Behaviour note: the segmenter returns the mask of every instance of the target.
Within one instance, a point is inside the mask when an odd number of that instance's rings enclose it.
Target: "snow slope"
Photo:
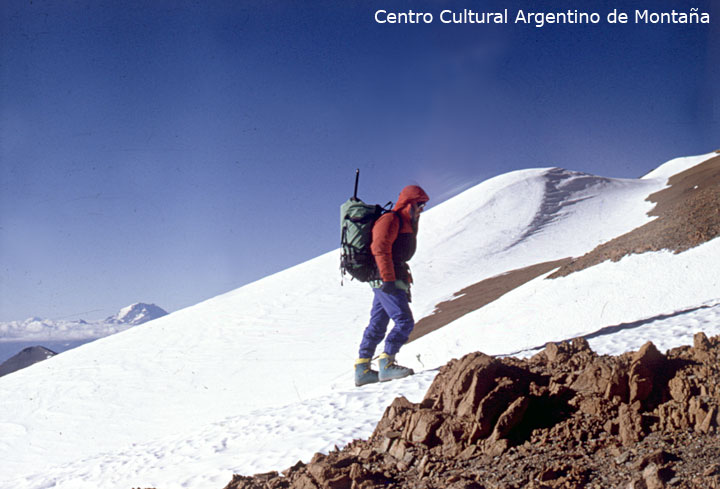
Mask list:
[[[435,375],[431,369],[404,380],[354,389],[351,368],[372,298],[366,285],[352,282],[339,285],[337,250],[197,305],[59,355],[0,379],[0,456],[3,461],[0,488],[156,486],[166,488],[223,487],[234,472],[247,473],[284,469],[298,460],[369,434],[386,406],[398,394],[418,402]],[[686,343],[696,330],[720,335],[719,243],[717,239],[678,255],[662,252],[629,256],[616,263],[605,263],[557,280],[535,279],[456,321],[405,346],[398,359],[420,371],[442,365],[450,359],[478,349],[493,354],[527,353],[544,342],[591,334],[590,344],[602,353],[617,353],[636,348],[650,338],[664,348]],[[432,313],[435,305],[480,280],[531,264],[583,254],[601,243],[650,221],[646,196],[664,187],[669,176],[710,158],[716,154],[671,161],[639,180],[610,179],[554,168],[518,171],[493,178],[425,212],[421,223],[418,252],[412,262],[415,280],[413,309],[417,319]]]

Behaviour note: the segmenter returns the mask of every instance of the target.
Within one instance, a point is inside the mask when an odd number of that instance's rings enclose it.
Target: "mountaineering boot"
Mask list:
[[[371,358],[361,358],[355,361],[355,386],[361,386],[367,384],[374,383],[378,382],[378,372],[371,369]]]
[[[395,364],[395,355],[389,355],[384,353],[379,356],[379,368],[378,377],[380,382],[383,382],[395,379],[403,378],[415,373],[412,369]]]

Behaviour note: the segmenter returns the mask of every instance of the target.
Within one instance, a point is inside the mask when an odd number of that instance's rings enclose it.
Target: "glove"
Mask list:
[[[394,294],[397,290],[397,288],[394,281],[385,281],[387,282],[383,282],[382,286],[380,288],[381,291],[390,294]]]

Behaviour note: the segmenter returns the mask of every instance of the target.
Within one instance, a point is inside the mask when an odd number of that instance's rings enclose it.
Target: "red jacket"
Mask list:
[[[404,280],[408,283],[412,282],[407,263],[414,254],[416,247],[416,240],[418,215],[413,215],[413,204],[424,203],[430,199],[421,187],[414,185],[409,185],[402,190],[392,212],[388,212],[379,218],[373,227],[371,250],[375,258],[382,281]]]

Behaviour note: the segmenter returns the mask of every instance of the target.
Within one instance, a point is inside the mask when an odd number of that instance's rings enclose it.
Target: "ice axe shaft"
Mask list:
[[[356,171],[355,181],[353,199],[356,200],[357,200],[357,195],[359,179],[359,167]]]

